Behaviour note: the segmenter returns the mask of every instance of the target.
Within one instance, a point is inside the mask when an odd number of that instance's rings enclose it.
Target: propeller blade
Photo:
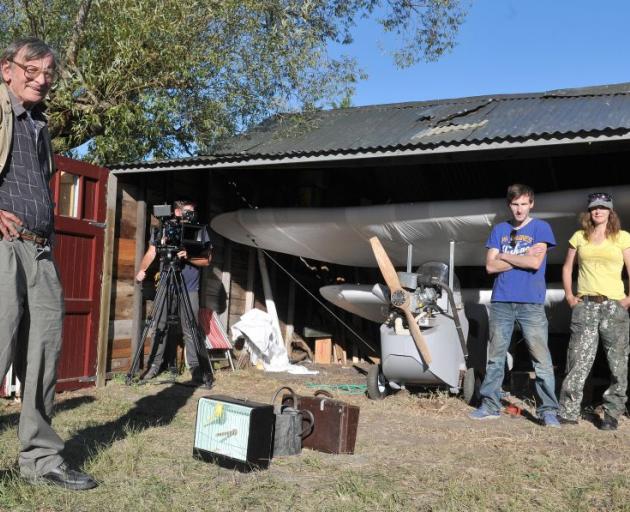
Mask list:
[[[390,289],[391,292],[398,289],[402,288],[397,274],[395,268],[377,236],[375,236],[369,239],[377,263],[387,285]]]
[[[408,326],[412,337],[422,358],[427,366],[432,362],[431,354],[425,339],[409,308],[401,308],[404,312],[406,317]]]
[[[397,272],[379,239],[376,236],[369,239],[376,260],[380,270],[387,285],[390,289],[392,304],[400,309],[404,312],[411,335],[425,364],[428,366],[432,360],[429,348],[424,337],[409,308],[410,300],[408,292],[402,288]]]

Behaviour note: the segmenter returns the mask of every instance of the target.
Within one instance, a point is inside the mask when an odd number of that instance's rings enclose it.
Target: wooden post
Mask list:
[[[231,296],[231,270],[232,248],[232,243],[228,239],[224,239],[223,263],[222,265],[221,282],[226,294],[226,307],[219,317],[222,324],[227,328],[229,323],[230,300]]]
[[[100,308],[100,313],[98,330],[97,353],[96,386],[103,387],[106,383],[106,375],[107,357],[109,337],[109,323],[111,296],[113,255],[114,245],[117,190],[117,178],[111,171],[108,175],[107,185],[106,208],[106,224],[104,236],[103,261],[101,285]]]
[[[291,353],[291,347],[294,330],[294,326],[293,324],[294,320],[295,304],[295,283],[292,279],[289,284],[288,304],[287,319],[285,334],[285,347],[290,359]]]
[[[136,213],[136,225],[134,273],[139,269],[140,263],[145,252],[145,243],[147,212],[147,207],[145,197],[146,193],[145,188],[145,182],[143,178],[140,182],[137,196]],[[134,283],[132,320],[130,364],[132,363],[133,357],[138,349],[143,329],[143,303],[141,283]]]
[[[360,355],[358,346],[356,340],[352,340],[352,362],[357,363],[362,362]],[[352,315],[352,326],[354,330],[358,332],[362,332],[361,325],[361,318],[355,315]]]
[[[254,286],[255,272],[256,268],[255,255],[255,249],[249,247],[248,260],[247,277],[247,281],[245,297],[245,305],[244,314],[254,308],[255,299]]]

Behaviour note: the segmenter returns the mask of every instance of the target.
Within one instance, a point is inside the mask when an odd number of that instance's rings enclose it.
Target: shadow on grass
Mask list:
[[[89,457],[98,450],[108,447],[114,443],[125,438],[128,432],[138,432],[152,427],[169,425],[179,410],[184,406],[198,387],[174,384],[163,389],[155,395],[151,395],[140,398],[132,409],[118,419],[96,426],[87,427],[75,433],[73,437],[66,442],[63,455],[66,460],[77,467],[82,467]]]
[[[91,396],[81,396],[79,397],[75,397],[56,403],[55,402],[54,413],[56,414],[60,412],[71,410],[87,403],[91,403],[95,401],[95,398]],[[0,434],[5,431],[18,425],[20,415],[20,411],[16,411],[5,415],[0,416]]]

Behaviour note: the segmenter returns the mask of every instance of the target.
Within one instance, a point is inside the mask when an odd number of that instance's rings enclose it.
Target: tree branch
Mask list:
[[[30,1],[24,0],[23,5],[24,3],[24,9],[26,16],[29,21],[30,28],[32,33],[35,37],[40,37],[40,32],[38,29],[38,21],[36,17],[33,13],[31,7]]]
[[[81,40],[82,40],[92,0],[84,0],[79,6],[72,33],[66,52],[66,62],[72,66],[76,66],[77,58]]]

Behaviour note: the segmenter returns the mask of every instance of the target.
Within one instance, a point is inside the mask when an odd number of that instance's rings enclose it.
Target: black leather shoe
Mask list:
[[[203,372],[202,372],[200,367],[198,366],[191,366],[189,369],[191,376],[191,378],[192,382],[199,383],[203,383]]]
[[[195,386],[199,386],[204,385],[208,390],[213,386],[214,380],[212,374],[206,376],[202,370],[200,366],[194,366],[189,369],[191,375],[191,379],[188,384]]]
[[[578,425],[578,420],[573,420],[564,418],[560,416],[557,417],[557,418],[560,424],[563,425]]]
[[[71,490],[86,490],[94,488],[99,484],[89,475],[75,470],[69,469],[65,463],[63,463],[53,470],[35,479],[29,481],[32,483],[50,483]]]
[[[600,430],[604,430],[609,431],[617,430],[618,426],[618,420],[605,412],[604,417],[600,422],[599,427]]]

